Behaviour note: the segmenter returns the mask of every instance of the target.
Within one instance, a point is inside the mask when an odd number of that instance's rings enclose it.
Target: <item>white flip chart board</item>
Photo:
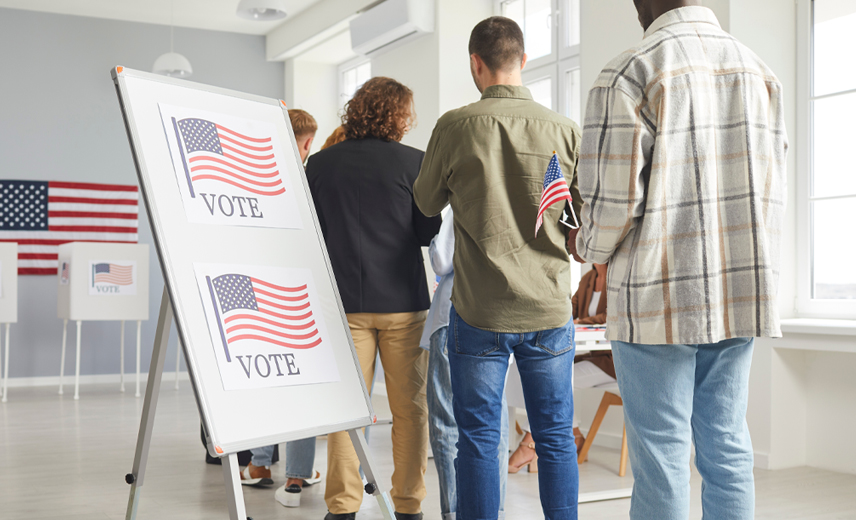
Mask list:
[[[374,417],[340,299],[284,103],[271,99],[117,67],[113,72],[145,202],[200,412],[209,436],[209,450],[215,456],[266,445],[370,425]]]

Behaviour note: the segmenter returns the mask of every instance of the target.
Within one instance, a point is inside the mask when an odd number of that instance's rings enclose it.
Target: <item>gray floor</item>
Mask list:
[[[122,478],[131,469],[142,402],[131,393],[119,394],[115,385],[89,385],[81,388],[81,401],[73,402],[70,393],[58,397],[55,388],[12,389],[10,401],[0,406],[0,519],[46,519],[87,520],[124,518],[129,488]],[[187,381],[178,392],[165,384],[158,411],[149,465],[138,519],[227,519],[221,468],[204,464],[198,433],[198,415]],[[856,519],[856,476],[838,474],[807,467],[774,472],[757,470],[758,519]],[[300,509],[285,509],[273,500],[273,489],[245,489],[248,513],[256,520],[281,519],[320,519],[324,518],[323,483],[306,489]],[[631,486],[631,477],[617,478],[618,451],[594,448],[588,462],[581,466],[581,492]],[[540,519],[536,475],[522,473],[510,476],[506,506],[509,519]],[[580,505],[580,518],[588,520],[628,518],[629,499]],[[389,426],[377,426],[374,431],[371,446],[382,475],[391,475]],[[424,503],[425,519],[440,519],[437,475],[431,462],[427,474],[428,496]],[[698,475],[694,473],[692,519],[701,518]],[[359,518],[381,518],[376,502],[367,498]],[[324,442],[319,442],[317,466],[324,472],[326,453]],[[284,480],[284,463],[274,465],[274,477],[280,485]],[[378,416],[384,417],[386,403],[377,399]]]

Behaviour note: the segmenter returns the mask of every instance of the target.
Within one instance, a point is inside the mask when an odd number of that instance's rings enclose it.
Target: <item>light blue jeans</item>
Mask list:
[[[430,352],[427,396],[429,415],[429,438],[439,479],[442,520],[456,520],[457,490],[454,462],[457,455],[458,428],[453,411],[453,401],[447,345],[448,327],[442,327],[434,332],[430,339]],[[503,393],[502,404],[501,440],[499,445],[498,462],[500,481],[500,518],[504,518],[504,503],[508,471],[508,409]]]
[[[511,353],[515,356],[521,378],[525,401],[539,462],[539,489],[545,520],[577,520],[579,477],[573,431],[573,388],[571,382],[574,360],[574,326],[572,320],[558,328],[525,333],[496,333],[474,327],[466,323],[451,306],[448,345],[451,381],[454,394],[453,406],[459,432],[458,453],[456,461],[458,498],[457,517],[461,520],[497,520],[500,503],[500,489],[496,455],[500,440],[503,390]]]
[[[695,443],[697,468],[703,479],[702,490],[703,518],[715,520],[749,520],[754,518],[755,497],[753,471],[753,450],[746,420],[749,374],[754,342],[753,338],[735,338],[712,344],[680,345],[648,345],[612,341],[612,348],[624,411],[627,436],[634,483],[630,514],[631,520],[685,520],[689,517],[691,444]]]
[[[313,478],[316,438],[313,437],[286,443],[286,455],[285,459],[286,467],[286,477],[306,479]],[[255,466],[271,466],[274,447],[274,445],[251,449],[252,455],[251,463]]]

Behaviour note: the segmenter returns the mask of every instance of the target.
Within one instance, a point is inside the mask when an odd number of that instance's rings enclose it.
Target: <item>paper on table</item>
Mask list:
[[[581,361],[574,364],[574,388],[590,388],[609,383],[614,383],[616,380],[610,376],[590,361]]]

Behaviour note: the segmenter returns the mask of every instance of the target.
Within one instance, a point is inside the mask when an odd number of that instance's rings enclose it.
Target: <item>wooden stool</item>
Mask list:
[[[583,446],[578,457],[578,463],[582,463],[586,461],[588,452],[592,445],[595,437],[609,407],[613,405],[619,406],[623,406],[623,401],[619,395],[607,391],[605,392]],[[626,475],[626,469],[628,454],[626,431],[626,426],[623,431],[622,443],[618,475],[622,477]]]

